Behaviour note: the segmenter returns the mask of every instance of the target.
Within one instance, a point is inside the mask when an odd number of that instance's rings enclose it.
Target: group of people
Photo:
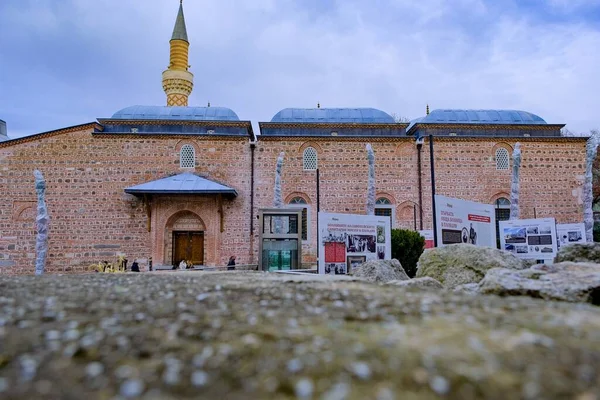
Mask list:
[[[113,270],[113,266],[107,261],[105,260],[100,263],[100,268],[96,272],[107,272]],[[118,270],[122,272],[127,272],[127,266],[128,260],[123,258],[124,259],[120,260],[116,268]],[[140,272],[139,265],[135,258],[131,266],[131,272]]]

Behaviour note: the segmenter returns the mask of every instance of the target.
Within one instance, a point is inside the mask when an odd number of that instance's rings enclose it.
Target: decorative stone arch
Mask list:
[[[395,147],[395,153],[398,155],[402,155],[406,156],[408,155],[412,156],[416,151],[416,146],[414,142],[415,141],[405,142],[404,141],[400,143]]]
[[[197,142],[193,140],[189,139],[183,139],[176,143],[175,150],[178,156],[182,147],[187,144],[193,146],[197,155],[200,151],[200,148]]]
[[[192,211],[186,210],[177,211],[168,218],[164,226],[164,260],[167,262],[172,259],[173,243],[173,231],[183,231],[206,232],[206,226],[202,218]],[[204,242],[203,244],[204,260],[206,253],[206,247]]]
[[[36,207],[37,203],[35,202],[25,201],[27,202],[15,202],[13,205],[13,214],[12,218],[16,221],[31,221],[35,222],[36,214]]]
[[[506,142],[499,142],[495,144],[492,149],[493,154],[495,155],[495,151],[499,148],[505,148],[507,151],[508,149],[509,154],[512,154],[513,150],[513,146],[510,144]]]
[[[390,200],[391,204],[394,205],[396,204],[396,200],[394,196],[388,192],[377,192],[375,198],[376,200],[383,197],[384,198],[388,198],[386,199]]]
[[[302,192],[293,192],[286,196],[284,202],[285,204],[289,204],[294,198],[298,197],[303,198],[306,202],[306,204],[310,205],[311,203],[310,197],[306,194]]]
[[[506,192],[499,192],[490,197],[489,204],[495,204],[498,199],[501,198],[505,198],[510,200],[510,194]]]
[[[309,142],[305,142],[299,147],[298,152],[298,154],[302,157],[304,153],[305,150],[310,147],[314,148],[316,150],[317,154],[322,154],[323,150],[321,146],[317,143],[313,141],[307,141]]]
[[[209,197],[194,198],[183,198],[175,201],[171,198],[158,198],[152,200],[152,253],[155,265],[170,265],[171,260],[169,256],[172,249],[171,243],[173,226],[178,223],[179,218],[189,213],[196,219],[196,226],[190,225],[193,230],[204,231],[204,264],[215,264],[219,262],[220,253],[221,233],[218,214],[217,199]]]
[[[417,203],[409,200],[406,200],[397,205],[397,214],[398,226],[407,229],[413,229],[416,223],[418,226],[419,222],[419,207]],[[416,217],[416,222],[415,220],[415,205],[417,209]]]
[[[194,212],[186,209],[183,210],[174,213],[168,218],[166,222],[165,227],[169,227],[174,229],[183,230],[191,230],[206,231],[206,226],[201,217]]]

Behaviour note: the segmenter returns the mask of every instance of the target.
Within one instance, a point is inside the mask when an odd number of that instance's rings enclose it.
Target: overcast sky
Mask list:
[[[435,108],[517,109],[536,113],[550,123],[566,123],[570,130],[583,133],[600,126],[600,81],[598,77],[600,54],[600,0],[184,0],[184,6],[189,39],[191,72],[195,75],[190,105],[231,107],[242,120],[269,121],[276,112],[285,107],[315,107],[318,101],[324,107],[373,107],[411,119],[423,116],[427,102]],[[167,101],[161,85],[161,74],[168,64],[169,42],[179,5],[177,0],[0,0],[0,118],[7,122],[9,136],[13,138],[93,121],[131,105],[165,105]]]

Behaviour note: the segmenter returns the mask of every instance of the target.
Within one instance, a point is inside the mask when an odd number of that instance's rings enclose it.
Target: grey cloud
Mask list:
[[[507,0],[505,7],[479,0],[363,1],[222,0],[197,2],[184,1],[190,43],[190,62],[196,83],[189,104],[227,106],[235,110],[241,118],[255,122],[268,120],[279,110],[286,107],[314,107],[319,100],[324,106],[370,106],[411,118],[423,115],[427,102],[434,108],[515,108],[534,112],[554,123],[567,123],[572,131],[585,131],[600,126],[600,119],[592,112],[600,105],[596,95],[600,88],[594,69],[599,57],[592,50],[600,46],[600,31],[591,25],[568,22],[545,24],[518,9],[516,3]],[[111,115],[120,108],[135,104],[165,104],[160,78],[168,63],[168,43],[177,11],[177,1],[151,0],[138,1],[110,0],[33,1],[4,0],[0,6],[0,89],[0,117],[8,122],[10,136],[35,133],[86,122]]]

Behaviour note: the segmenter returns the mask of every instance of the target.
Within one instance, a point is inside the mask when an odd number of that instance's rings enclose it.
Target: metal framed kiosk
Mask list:
[[[301,222],[302,214],[302,209],[259,209],[260,228],[259,235],[259,270],[266,271],[277,271],[296,270],[301,268],[302,232],[302,226]]]

